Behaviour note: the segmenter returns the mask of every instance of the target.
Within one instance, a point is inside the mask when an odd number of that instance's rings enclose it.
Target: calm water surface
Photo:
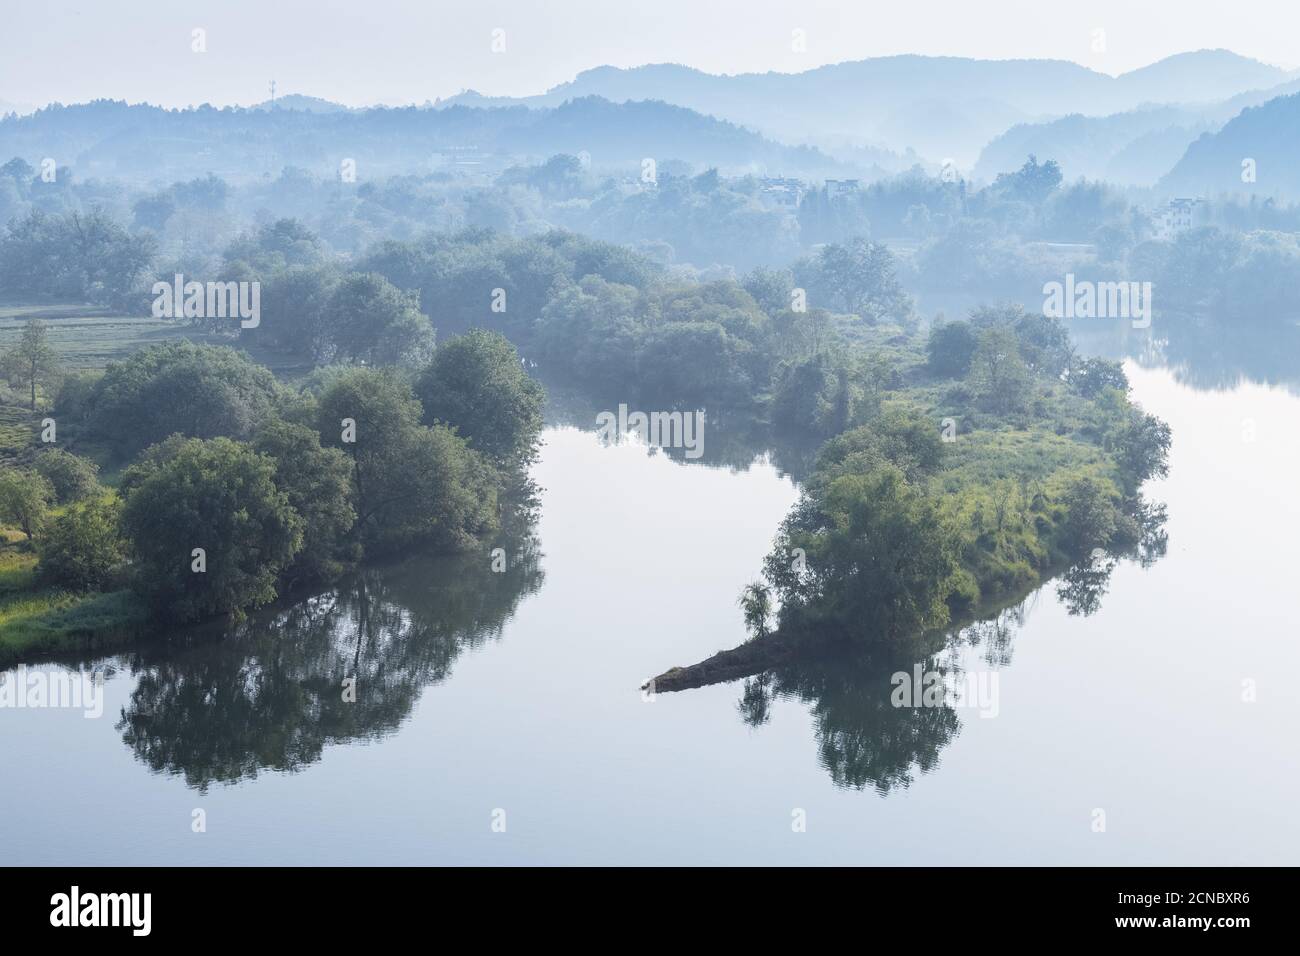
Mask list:
[[[603,447],[592,432],[552,426],[534,476],[544,490],[533,542],[510,540],[507,573],[491,574],[488,557],[417,562],[367,573],[335,592],[261,616],[227,638],[85,662],[108,672],[104,717],[88,721],[77,711],[0,709],[0,860],[8,864],[465,863],[1294,863],[1300,853],[1293,803],[1300,777],[1300,703],[1288,681],[1300,668],[1300,641],[1291,607],[1296,585],[1300,398],[1275,384],[1193,389],[1171,370],[1128,365],[1137,399],[1173,426],[1172,474],[1146,491],[1169,506],[1167,554],[1147,567],[1126,559],[1113,568],[1096,611],[1085,615],[1050,582],[996,622],[968,630],[943,660],[949,668],[997,679],[996,717],[971,702],[919,712],[888,707],[888,675],[862,674],[847,666],[777,680],[764,722],[743,716],[741,683],[642,699],[641,680],[744,640],[735,595],[758,571],[775,529],[797,494],[796,484],[766,457],[743,469],[681,463],[634,445]],[[341,702],[341,681],[360,675],[356,704]],[[207,832],[191,832],[193,810],[205,811]],[[1093,832],[1094,810],[1105,810],[1106,832]],[[1255,702],[1243,702],[1243,681],[1254,681]],[[496,810],[504,811],[505,833],[492,830]],[[791,828],[797,810],[806,818],[806,833]]]

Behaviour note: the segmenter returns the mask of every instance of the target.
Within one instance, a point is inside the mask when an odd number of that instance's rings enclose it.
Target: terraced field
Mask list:
[[[33,446],[36,416],[24,408],[17,406],[0,404],[0,464],[15,459],[25,450]]]
[[[103,369],[110,362],[121,360],[141,348],[173,340],[184,339],[214,344],[241,347],[235,340],[227,337],[206,335],[181,322],[157,318],[121,316],[94,305],[60,302],[38,303],[0,300],[0,353],[12,346],[17,340],[25,323],[35,317],[47,325],[50,343],[58,352],[65,368],[71,371]],[[292,380],[310,372],[310,364],[291,356],[254,349],[246,349],[254,360],[266,366],[283,379]]]
[[[58,351],[65,366],[71,369],[98,369],[113,361],[120,360],[139,348],[165,341],[192,336],[188,327],[178,322],[150,317],[137,318],[117,316],[95,306],[63,303],[0,303],[0,351],[8,348],[16,341],[24,324],[32,318],[38,318],[47,324],[51,343]]]

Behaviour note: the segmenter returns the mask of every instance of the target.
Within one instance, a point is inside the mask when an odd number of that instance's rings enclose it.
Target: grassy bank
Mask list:
[[[127,591],[81,595],[55,589],[23,592],[0,597],[0,668],[36,658],[60,656],[93,650],[108,650],[125,645],[146,625],[146,617],[135,596]]]
[[[92,649],[106,649],[124,644],[146,624],[146,614],[134,595],[126,591],[97,594],[75,594],[61,589],[37,587],[35,579],[36,556],[22,539],[11,531],[5,531],[0,546],[0,667],[42,656],[57,656]]]

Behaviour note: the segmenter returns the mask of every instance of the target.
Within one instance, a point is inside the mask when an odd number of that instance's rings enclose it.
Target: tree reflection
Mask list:
[[[1071,326],[1071,333],[1080,351],[1113,359],[1132,358],[1141,368],[1170,368],[1176,381],[1203,392],[1232,389],[1247,381],[1283,388],[1291,394],[1300,394],[1300,327],[1288,322],[1253,324],[1226,323],[1171,314],[1158,317],[1149,330],[1103,327],[1096,323],[1078,322]]]
[[[137,653],[130,662],[138,682],[117,726],[129,748],[154,771],[183,775],[188,785],[204,790],[213,782],[229,783],[256,776],[261,770],[296,771],[320,759],[328,744],[389,735],[403,722],[424,689],[446,678],[462,652],[497,638],[523,597],[539,589],[543,578],[536,538],[525,529],[497,545],[506,551],[505,571],[494,572],[487,554],[411,560],[400,565],[362,570],[332,589],[277,610],[259,614],[216,639],[206,634],[185,647],[166,646]]]
[[[684,447],[647,447],[647,455],[662,455],[680,464],[725,469],[733,473],[744,472],[758,464],[770,463],[781,475],[801,482],[809,474],[822,441],[803,434],[778,430],[749,410],[714,407],[703,409],[705,420],[703,439],[696,450],[698,457],[688,457]],[[611,411],[588,394],[570,385],[547,382],[546,422],[550,426],[567,426],[590,432],[596,430],[597,416],[603,411]],[[632,410],[671,410],[676,407],[671,398],[641,396],[641,404]],[[680,412],[694,410],[677,408]]]
[[[916,775],[937,767],[942,749],[956,737],[962,723],[950,699],[938,706],[894,706],[892,676],[899,671],[912,672],[912,661],[873,661],[867,658],[822,657],[814,660],[796,661],[747,682],[740,710],[752,727],[766,721],[771,700],[779,698],[797,699],[808,706],[814,719],[819,761],[836,786],[861,790],[870,787],[882,795],[910,785]],[[933,655],[925,659],[924,668],[951,678],[957,668]]]
[[[1027,610],[1043,591],[1039,588],[1017,600],[936,638],[909,657],[879,658],[845,649],[805,659],[797,657],[745,680],[737,709],[745,723],[756,728],[770,721],[772,702],[783,697],[807,704],[814,721],[819,761],[836,786],[860,790],[871,789],[882,795],[908,787],[918,776],[937,768],[942,751],[961,733],[963,709],[983,705],[970,697],[973,682],[1011,664],[1015,636],[1025,624]],[[1110,577],[1122,557],[1147,567],[1165,553],[1167,543],[1164,506],[1140,504],[1133,539],[1116,552],[1094,554],[1093,559],[1066,571],[1057,582],[1057,594],[1071,614],[1092,614],[1100,605]],[[916,694],[901,703],[894,693],[900,675],[932,674],[944,691],[937,701],[924,701]]]
[[[1143,568],[1148,568],[1167,553],[1168,543],[1166,505],[1139,499],[1136,505],[1131,537],[1109,552],[1099,549],[1093,552],[1090,560],[1071,567],[1061,576],[1056,592],[1070,615],[1088,617],[1100,609],[1102,599],[1107,592],[1110,578],[1121,558],[1128,558]]]

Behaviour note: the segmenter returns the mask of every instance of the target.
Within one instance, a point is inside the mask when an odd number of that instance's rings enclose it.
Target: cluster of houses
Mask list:
[[[796,211],[807,189],[806,184],[799,179],[780,177],[763,177],[760,181],[761,196],[772,205]]]
[[[782,177],[764,177],[759,180],[762,198],[773,206],[796,210],[803,198],[811,189],[808,183],[798,179]],[[855,193],[861,189],[861,181],[857,179],[829,179],[824,182],[827,199],[833,200]]]

